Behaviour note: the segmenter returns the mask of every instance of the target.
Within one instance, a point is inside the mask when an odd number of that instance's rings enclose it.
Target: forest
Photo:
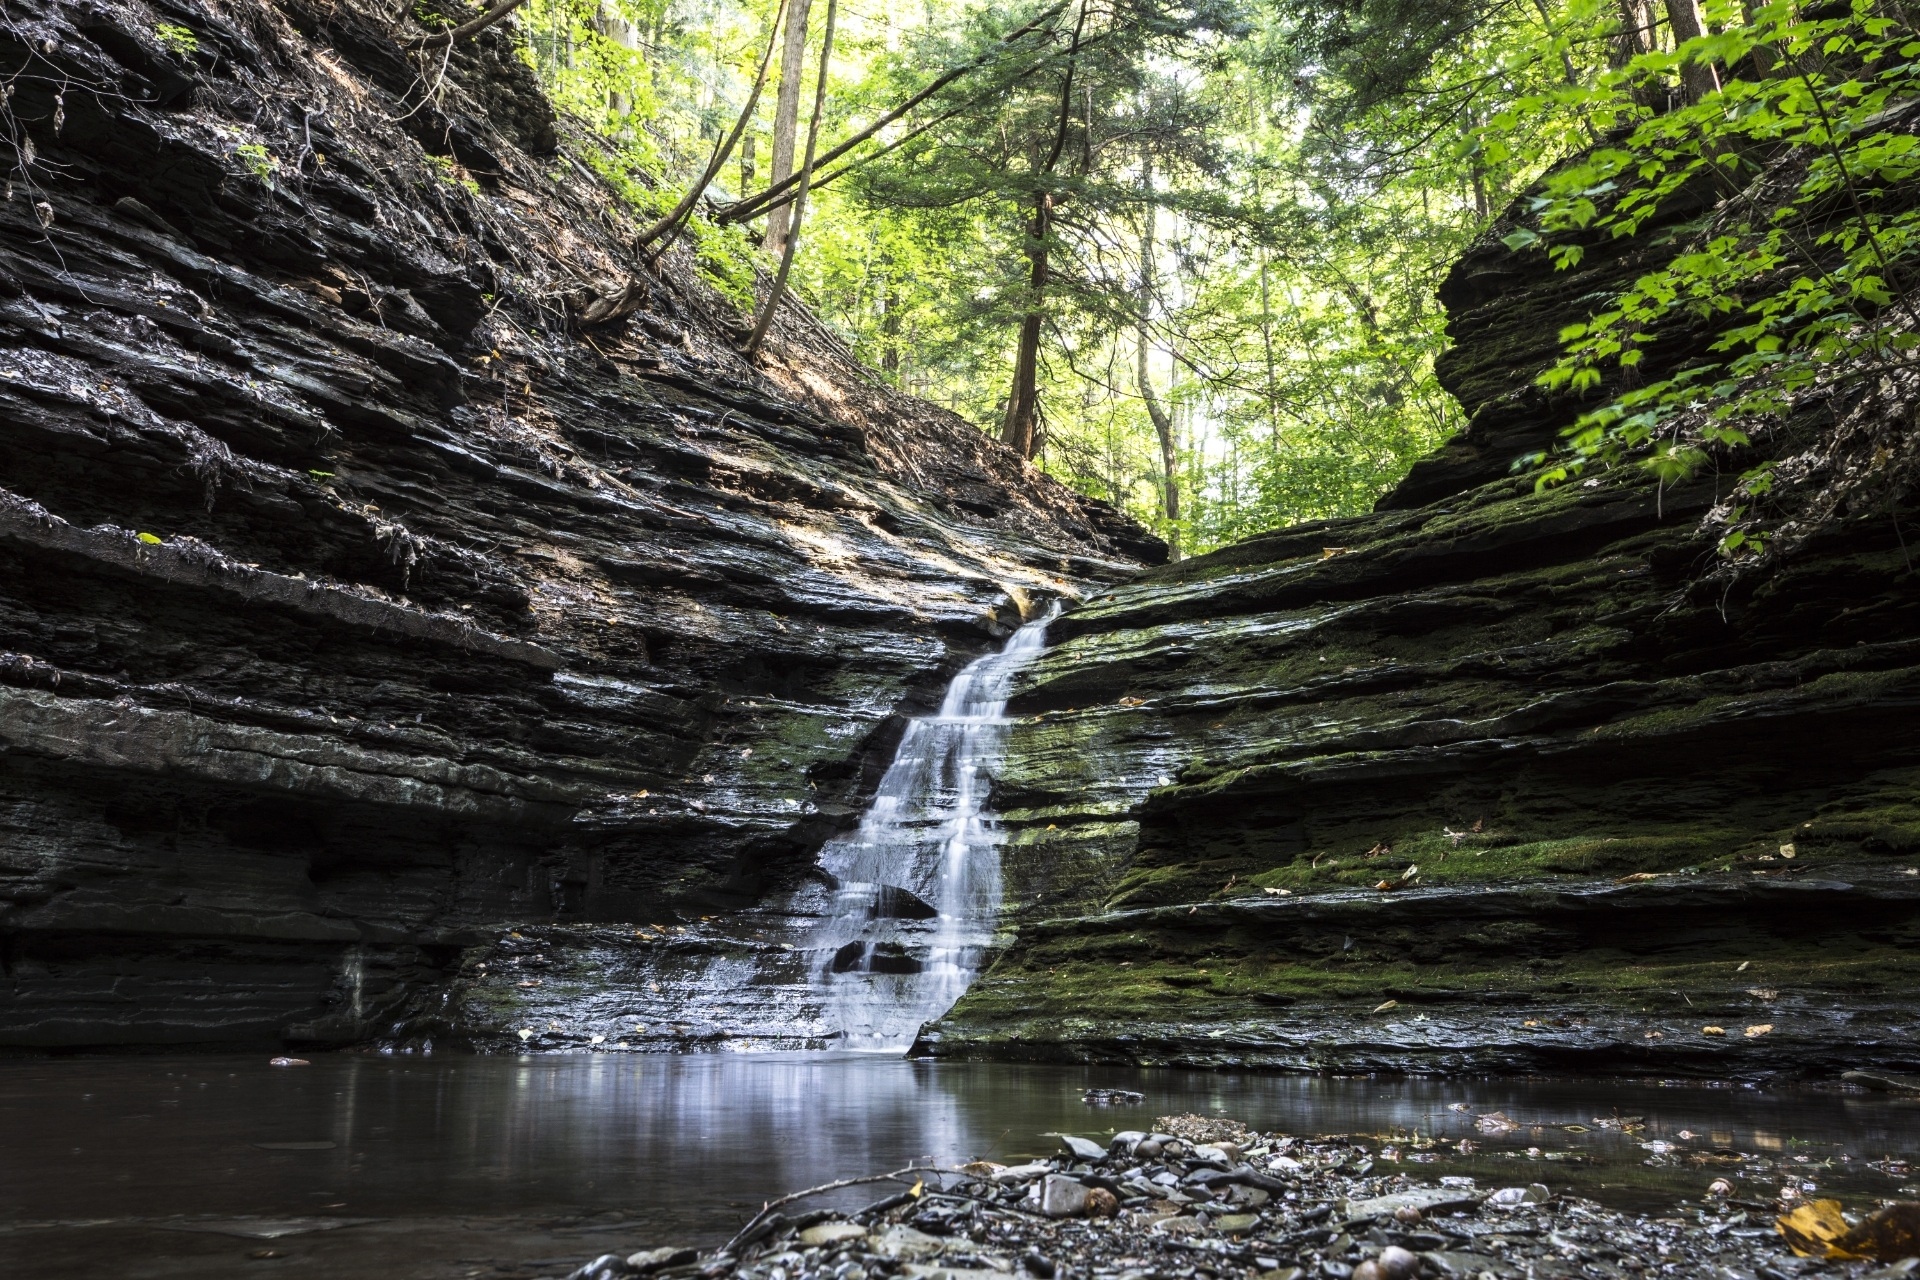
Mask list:
[[[1296,520],[1361,513],[1463,420],[1433,374],[1447,335],[1435,292],[1460,252],[1501,220],[1511,247],[1571,265],[1592,239],[1633,235],[1676,191],[1703,185],[1749,206],[1768,158],[1798,148],[1808,159],[1787,215],[1723,213],[1691,251],[1569,327],[1555,385],[1588,390],[1607,368],[1632,369],[1667,313],[1723,315],[1723,342],[1705,359],[1580,404],[1564,449],[1515,461],[1553,483],[1624,456],[1679,476],[1724,456],[1845,357],[1887,369],[1909,345],[1877,318],[1911,248],[1910,215],[1880,197],[1913,168],[1912,138],[1883,127],[1890,100],[1911,90],[1915,39],[1898,5],[1666,0],[1198,0],[1078,0],[1055,4],[865,6],[831,0],[506,0],[477,21],[518,13],[523,53],[590,152],[633,201],[637,244],[689,236],[708,279],[750,314],[778,279],[885,383],[957,411],[1078,490],[1115,504],[1190,555]],[[1729,551],[1766,538],[1764,473],[1726,528]],[[1845,225],[1807,230],[1807,217],[1841,199]],[[464,19],[421,3],[414,15],[431,30]]]

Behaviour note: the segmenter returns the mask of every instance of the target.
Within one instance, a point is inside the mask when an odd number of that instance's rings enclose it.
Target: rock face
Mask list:
[[[1100,593],[1055,625],[1056,646],[1022,677],[998,804],[1014,828],[1006,873],[1023,906],[1012,946],[919,1048],[937,1055],[1427,1071],[1620,1070],[1734,1076],[1920,1063],[1913,1002],[1920,937],[1920,596],[1903,525],[1885,509],[1831,527],[1767,573],[1728,580],[1700,523],[1725,479],[1661,489],[1636,470],[1605,472],[1543,494],[1507,471],[1516,454],[1549,447],[1572,411],[1534,388],[1560,328],[1672,245],[1658,236],[1593,247],[1580,270],[1559,275],[1489,239],[1457,267],[1443,292],[1455,341],[1440,370],[1472,424],[1368,516],[1284,529]],[[1658,361],[1700,349],[1705,333],[1668,333]]]
[[[25,0],[0,36],[16,150],[0,235],[0,1047],[352,1041],[408,1018],[431,1031],[436,993],[462,952],[506,922],[662,922],[748,902],[801,876],[819,842],[856,815],[908,712],[1048,597],[1111,581],[1164,550],[1114,513],[1052,484],[958,419],[873,386],[799,309],[783,317],[759,367],[733,354],[737,312],[681,246],[651,271],[629,249],[643,212],[622,203],[590,138],[570,141],[499,30],[458,48],[439,87],[397,44],[411,9],[378,3]]]

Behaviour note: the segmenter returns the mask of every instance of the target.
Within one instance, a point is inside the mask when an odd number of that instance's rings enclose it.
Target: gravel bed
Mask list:
[[[1622,1280],[1685,1275],[1711,1280],[1790,1280],[1819,1274],[1839,1280],[1920,1280],[1914,1259],[1894,1264],[1834,1263],[1793,1256],[1774,1227],[1777,1205],[1738,1199],[1724,1181],[1662,1216],[1622,1213],[1542,1184],[1489,1186],[1461,1176],[1424,1181],[1400,1172],[1376,1172],[1374,1153],[1363,1141],[1256,1133],[1231,1120],[1163,1116],[1152,1131],[1120,1132],[1107,1144],[1063,1136],[1060,1157],[1011,1167],[980,1160],[957,1168],[900,1171],[867,1180],[890,1192],[863,1210],[803,1210],[804,1197],[766,1209],[726,1246],[705,1254],[667,1247],[600,1257],[573,1272],[569,1280],[722,1280],[1303,1280]]]

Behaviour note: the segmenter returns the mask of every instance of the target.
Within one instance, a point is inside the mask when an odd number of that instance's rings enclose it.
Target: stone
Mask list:
[[[1377,1260],[1377,1264],[1385,1280],[1411,1280],[1418,1272],[1420,1265],[1419,1256],[1407,1249],[1396,1245],[1390,1245],[1382,1250]]]
[[[1216,1216],[1211,1219],[1212,1225],[1217,1232],[1229,1235],[1239,1235],[1253,1230],[1259,1225],[1260,1219],[1258,1214],[1250,1213],[1231,1213]]]
[[[1133,1155],[1136,1151],[1136,1147],[1149,1136],[1142,1131],[1130,1130],[1123,1130],[1114,1134],[1108,1145],[1107,1151],[1109,1155]]]
[[[1049,1218],[1075,1217],[1084,1215],[1087,1209],[1089,1188],[1069,1176],[1049,1173],[1037,1186],[1035,1196],[1039,1211]]]
[[[1504,1208],[1543,1203],[1551,1198],[1551,1190],[1544,1184],[1536,1183],[1525,1186],[1511,1186],[1497,1189],[1488,1194],[1486,1200],[1489,1205]]]
[[[1340,1211],[1348,1221],[1356,1223],[1391,1217],[1402,1208],[1413,1208],[1423,1213],[1471,1207],[1479,1201],[1478,1195],[1471,1188],[1429,1187],[1365,1199],[1344,1201]]]
[[[683,1265],[694,1261],[698,1255],[694,1249],[680,1247],[662,1247],[630,1253],[624,1260],[625,1265],[630,1271],[640,1274],[647,1274],[667,1267]]]
[[[887,1228],[878,1236],[873,1250],[887,1257],[902,1260],[926,1258],[940,1253],[947,1245],[943,1239],[904,1225],[895,1225]]]
[[[1070,1135],[1061,1135],[1061,1143],[1076,1159],[1092,1163],[1099,1163],[1105,1161],[1108,1155],[1108,1149],[1090,1140]]]
[[[800,1234],[799,1238],[802,1244],[809,1247],[821,1247],[839,1244],[866,1237],[868,1230],[859,1224],[848,1221],[829,1221],[806,1228]]]
[[[1033,1180],[1050,1172],[1052,1167],[1042,1162],[1030,1162],[1026,1164],[1004,1167],[991,1174],[992,1181],[1001,1185],[1010,1185]]]

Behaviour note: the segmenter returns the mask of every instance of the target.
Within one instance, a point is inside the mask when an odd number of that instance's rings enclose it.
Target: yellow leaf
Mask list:
[[[910,1196],[917,1199],[923,1194],[924,1188],[924,1180],[917,1180],[909,1193]]]
[[[1398,1007],[1397,1000],[1390,999],[1373,1008],[1372,1012],[1376,1014],[1394,1009]]]
[[[1710,1025],[1701,1027],[1701,1034],[1709,1036],[1724,1036],[1726,1033],[1724,1028],[1716,1025]]]
[[[1841,1202],[1830,1199],[1821,1199],[1803,1203],[1776,1221],[1776,1228],[1796,1255],[1806,1257],[1829,1257],[1832,1242],[1848,1233],[1850,1229],[1843,1216]]]
[[[149,532],[139,532],[136,539],[143,544],[152,545],[159,545],[163,541],[160,537]]]
[[[1744,1033],[1748,1038],[1754,1038],[1767,1034],[1773,1030],[1773,1024],[1756,1024],[1747,1026]]]
[[[1324,547],[1322,558],[1324,560],[1345,554],[1350,550],[1346,547]]]

